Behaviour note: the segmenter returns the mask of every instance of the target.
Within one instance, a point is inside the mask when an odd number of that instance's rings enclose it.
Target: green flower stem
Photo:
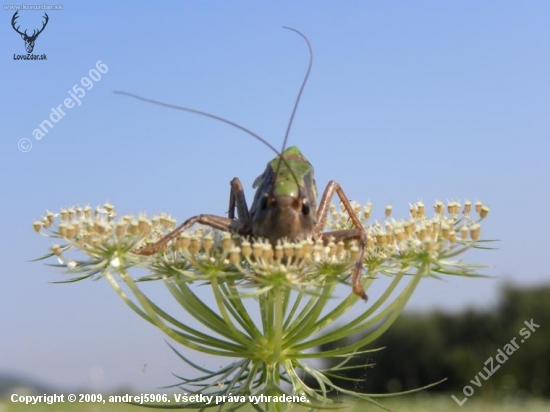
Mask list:
[[[222,328],[218,332],[218,333],[222,332],[222,329],[227,329],[227,332],[223,331],[227,337],[230,337],[239,341],[239,344],[246,345],[248,341],[248,337],[239,331],[235,326],[227,311],[231,306],[226,307],[227,303],[224,298],[224,294],[219,285],[217,277],[211,277],[211,285],[214,292],[214,296],[216,301],[217,306],[223,320]],[[205,322],[208,324],[210,322]]]
[[[284,303],[285,295],[284,291],[277,287],[273,291],[273,297],[275,308],[275,320],[274,324],[273,345],[273,361],[278,363],[281,359],[282,353],[283,335],[284,311],[283,307]],[[270,292],[270,296],[272,295]],[[280,382],[276,382],[277,384]]]

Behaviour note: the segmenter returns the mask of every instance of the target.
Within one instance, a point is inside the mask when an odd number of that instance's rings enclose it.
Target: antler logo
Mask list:
[[[35,42],[39,34],[43,31],[47,24],[49,20],[47,13],[45,13],[45,22],[40,30],[34,30],[31,36],[27,35],[27,29],[25,32],[21,32],[19,29],[20,26],[16,27],[15,28],[16,20],[18,17],[18,11],[16,11],[12,18],[12,26],[17,33],[19,33],[25,42],[25,46],[28,53],[32,53],[34,48]]]

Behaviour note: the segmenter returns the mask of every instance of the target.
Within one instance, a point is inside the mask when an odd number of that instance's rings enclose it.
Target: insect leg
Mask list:
[[[231,219],[235,219],[235,208],[237,211],[237,218],[245,227],[250,227],[250,223],[251,219],[245,196],[243,187],[239,179],[236,177],[231,180],[230,185],[231,187],[229,204],[228,217]]]
[[[158,252],[164,248],[170,241],[176,238],[179,234],[188,229],[193,225],[197,223],[221,230],[233,233],[243,234],[247,233],[246,228],[243,227],[240,221],[214,215],[205,214],[201,214],[188,219],[181,225],[152,245],[142,249],[133,250],[133,253],[140,255],[150,255]]]
[[[314,236],[317,238],[321,237],[324,241],[328,241],[329,238],[333,238],[337,241],[355,239],[359,240],[359,254],[355,263],[352,275],[352,285],[354,293],[365,300],[368,300],[361,281],[361,276],[366,243],[366,233],[363,226],[356,215],[347,197],[338,183],[334,181],[330,181],[324,191],[317,212],[317,222],[314,228]],[[356,229],[350,229],[323,233],[329,209],[329,204],[335,192],[338,196]]]
[[[234,178],[230,183],[231,186],[228,218],[213,215],[203,214],[189,218],[181,225],[152,245],[142,249],[132,251],[140,255],[150,255],[156,253],[164,248],[173,239],[196,223],[205,225],[220,230],[243,235],[247,235],[250,227],[250,215],[248,210],[243,188],[238,178]],[[235,220],[235,207],[237,210],[238,220]]]

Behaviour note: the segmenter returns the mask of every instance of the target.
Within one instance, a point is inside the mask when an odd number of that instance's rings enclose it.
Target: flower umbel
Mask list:
[[[134,252],[157,241],[175,227],[175,221],[165,214],[150,219],[125,215],[117,219],[114,206],[106,204],[92,212],[90,207],[72,207],[55,214],[50,212],[33,224],[34,230],[57,241],[49,253],[39,259],[54,257],[72,277],[64,282],[73,282],[90,277],[106,279],[124,302],[141,317],[160,329],[175,342],[199,352],[229,359],[228,364],[216,371],[210,371],[194,363],[173,347],[180,358],[202,374],[198,377],[181,379],[179,386],[189,393],[199,393],[217,397],[219,408],[230,410],[252,402],[251,396],[265,396],[254,408],[258,410],[281,410],[280,400],[292,401],[314,409],[333,408],[335,401],[327,396],[334,390],[377,404],[373,396],[349,391],[332,384],[331,377],[345,373],[348,361],[389,328],[404,307],[422,277],[446,275],[477,276],[476,267],[453,259],[471,247],[481,247],[480,223],[490,210],[481,204],[449,202],[446,209],[439,200],[434,206],[434,217],[428,218],[423,204],[419,202],[410,207],[411,217],[405,220],[393,220],[391,207],[385,207],[383,221],[368,224],[373,206],[353,207],[368,233],[362,281],[366,291],[378,274],[392,277],[387,289],[368,306],[347,288],[345,294],[335,292],[339,284],[347,284],[359,249],[354,242],[324,242],[307,239],[300,242],[280,242],[275,247],[261,240],[248,239],[200,227],[173,240],[165,250],[150,256],[142,256]],[[146,296],[138,286],[140,281],[162,281],[177,302],[200,326],[194,327],[171,316]],[[327,229],[337,230],[350,228],[349,217],[332,206]],[[341,357],[341,364],[330,370],[319,370],[309,364],[307,359]],[[318,346],[360,333],[361,338],[332,350],[320,353],[313,352]],[[197,287],[210,287],[211,297],[207,299],[197,296]],[[146,269],[150,273],[137,277],[129,272]],[[206,405],[186,403],[181,408],[198,408]]]

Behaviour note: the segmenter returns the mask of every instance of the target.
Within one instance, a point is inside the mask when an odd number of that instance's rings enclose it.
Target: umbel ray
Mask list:
[[[283,27],[300,35],[305,41],[309,50],[309,63],[292,111],[285,134],[281,152],[263,138],[243,126],[213,114],[190,108],[170,104],[142,97],[129,92],[117,91],[113,93],[129,96],[150,103],[196,114],[217,120],[239,129],[255,138],[271,149],[277,156],[269,162],[265,170],[255,181],[253,186],[256,190],[252,206],[248,208],[242,184],[236,177],[231,180],[228,217],[206,214],[202,214],[192,217],[154,244],[133,252],[142,255],[150,255],[158,252],[181,233],[197,223],[236,234],[256,238],[266,238],[274,245],[281,239],[296,241],[308,238],[321,239],[326,243],[331,239],[337,241],[357,240],[359,244],[359,252],[353,268],[352,279],[353,292],[365,300],[367,299],[361,280],[366,242],[366,233],[343,190],[337,182],[329,181],[317,206],[317,191],[313,167],[296,146],[286,148],[289,133],[305,86],[312,66],[313,55],[311,46],[307,38],[300,31],[287,27]],[[335,192],[348,214],[355,228],[328,232],[323,232],[328,214],[330,202]]]

